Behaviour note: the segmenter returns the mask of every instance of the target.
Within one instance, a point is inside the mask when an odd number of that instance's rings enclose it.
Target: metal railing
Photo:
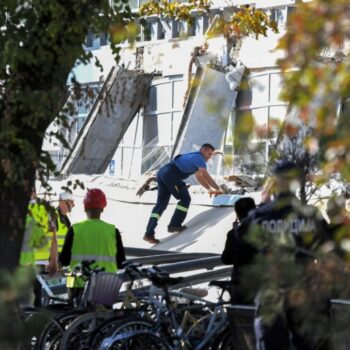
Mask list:
[[[147,266],[148,265],[157,265],[164,271],[170,274],[185,273],[192,271],[197,271],[197,273],[185,276],[181,283],[173,287],[175,288],[179,288],[190,285],[194,285],[204,283],[214,279],[220,279],[229,277],[232,271],[232,267],[228,267],[222,268],[222,264],[220,256],[214,253],[186,253],[149,249],[129,247],[125,247],[125,252],[129,261]],[[50,287],[44,278],[38,275],[38,279],[42,285],[45,292],[51,297],[57,295],[63,294],[66,290],[64,277],[61,279],[61,283],[51,286]],[[118,273],[125,282],[129,280],[128,276],[122,270]],[[204,272],[200,270],[211,270]]]

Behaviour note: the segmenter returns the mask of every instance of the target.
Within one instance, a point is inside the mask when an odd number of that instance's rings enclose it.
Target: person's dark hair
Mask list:
[[[249,211],[255,209],[256,207],[256,205],[254,199],[250,197],[242,197],[235,202],[234,207],[238,220],[241,221],[248,215]]]
[[[213,151],[215,151],[215,147],[212,145],[208,143],[206,143],[202,145],[201,148],[208,148],[212,150]]]
[[[94,219],[99,219],[103,210],[104,209],[98,208],[85,208],[85,211],[88,217]]]

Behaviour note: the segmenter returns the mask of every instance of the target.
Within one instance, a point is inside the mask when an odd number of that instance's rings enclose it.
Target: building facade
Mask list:
[[[264,9],[278,24],[279,34],[269,32],[267,37],[252,38],[248,37],[238,42],[233,42],[220,35],[213,35],[212,31],[217,20],[232,15],[233,7],[218,1],[214,2],[209,14],[193,13],[193,24],[154,16],[147,19],[147,31],[141,27],[135,43],[131,44],[127,42],[121,45],[120,59],[118,66],[128,70],[152,74],[152,81],[135,115],[131,116],[127,126],[120,130],[120,139],[112,155],[108,152],[108,164],[104,170],[106,174],[126,178],[135,178],[144,173],[154,171],[178,152],[196,150],[203,142],[210,142],[226,153],[225,161],[211,165],[218,175],[235,174],[258,175],[264,173],[270,148],[277,138],[280,126],[286,115],[288,106],[279,96],[281,89],[281,75],[276,63],[283,53],[273,50],[284,31],[289,15],[293,12],[295,4],[293,0],[275,0],[269,1],[234,1],[233,5],[253,4]],[[108,75],[116,64],[108,44],[108,36],[103,33],[98,34],[88,33],[84,48],[91,51],[104,67],[103,73],[93,64],[76,66],[72,73],[83,86],[91,86],[95,93],[89,102],[77,102],[76,114],[71,117],[72,127],[67,137],[73,148],[75,140],[91,111],[96,96],[106,80]],[[56,146],[49,151],[55,156],[59,167],[64,166],[67,157],[76,157],[79,152],[73,153]],[[244,73],[240,78],[237,85],[230,90],[230,76],[240,67],[244,67]],[[250,123],[251,127],[248,138],[240,126]],[[129,3],[133,10],[137,8],[141,3],[135,0]],[[220,124],[220,129],[213,128],[212,123]],[[216,86],[215,91],[210,91],[210,85]],[[218,120],[212,120],[217,115],[221,115]]]

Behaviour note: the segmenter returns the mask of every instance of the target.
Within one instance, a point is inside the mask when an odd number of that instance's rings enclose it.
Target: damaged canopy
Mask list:
[[[177,138],[172,156],[194,151],[199,146],[207,142],[212,144],[217,148],[221,147],[225,134],[229,117],[235,105],[237,94],[245,68],[244,66],[235,69],[231,72],[227,74],[221,71],[205,66],[203,67],[198,67],[187,103],[179,133]]]
[[[139,108],[141,103],[145,96],[152,80],[152,75],[128,70],[121,68],[115,68],[108,77],[87,118],[87,119],[61,169],[61,173],[66,174],[99,174],[104,173],[127,129],[133,119]]]

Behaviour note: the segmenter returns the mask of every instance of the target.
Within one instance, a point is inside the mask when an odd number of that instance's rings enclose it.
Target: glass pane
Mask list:
[[[246,141],[250,139],[251,139],[254,125],[254,119],[252,115],[251,110],[239,111],[239,109],[236,113],[236,118],[233,130],[233,140],[235,145],[237,145],[248,142]]]
[[[237,96],[237,102],[236,100],[237,109],[250,107],[252,103],[252,91],[247,80],[244,79],[241,84],[241,86]]]
[[[157,110],[157,90],[156,86],[151,86],[149,90],[148,99],[148,104],[146,108],[146,112],[153,112]]]
[[[271,82],[270,89],[270,102],[281,102],[281,100],[279,97],[280,91],[281,93],[281,88],[282,78],[280,73],[274,73],[270,75]]]
[[[265,173],[266,163],[266,152],[267,142],[259,142],[257,143],[249,143],[243,144],[238,147],[235,147],[235,153],[233,159],[233,165],[235,173],[239,174],[252,175],[257,175]]]
[[[141,133],[142,129],[140,123],[140,118],[136,115],[132,122],[126,131],[123,138],[123,145],[133,147],[141,146]]]
[[[123,150],[122,165],[122,174],[120,174],[124,177],[128,177],[130,169],[132,152],[132,148],[123,147],[122,150]]]
[[[174,143],[176,139],[176,138],[180,125],[183,113],[181,112],[175,112],[173,113],[172,130],[172,143]]]
[[[151,147],[157,144],[158,142],[158,129],[157,120],[156,116],[149,116],[145,115],[144,117],[143,134],[143,146],[146,147],[150,146]]]
[[[122,152],[123,148],[119,146],[113,158],[115,161],[115,175],[117,176],[121,176],[122,174]]]
[[[253,77],[250,81],[249,85],[251,86],[252,92],[252,105],[255,106],[259,106],[266,105],[269,100],[269,93],[268,89],[269,85],[269,76],[267,73],[266,75],[256,76],[258,77]]]
[[[140,175],[141,167],[141,160],[142,150],[139,148],[135,148],[123,147],[122,170],[122,176],[127,178],[132,177],[136,177]]]
[[[173,93],[174,99],[174,103],[173,108],[176,109],[182,110],[183,109],[184,97],[186,89],[186,85],[184,81],[182,80],[180,81],[176,81],[173,83],[174,89]]]
[[[270,107],[269,122],[269,137],[272,138],[276,138],[278,135],[282,124],[286,116],[287,106],[272,106],[274,107]]]
[[[167,113],[165,114],[161,114],[157,116],[159,135],[158,134],[159,141],[158,145],[170,145],[171,143],[171,134],[172,124],[171,126],[172,121],[171,117],[171,113]]]
[[[252,109],[252,114],[254,122],[254,127],[252,135],[252,139],[258,140],[267,138],[268,117],[268,111],[267,107],[262,107],[264,108],[258,108]]]
[[[143,155],[141,173],[144,173],[153,171],[158,169],[163,165],[169,162],[171,153],[171,147],[169,146],[153,146],[152,149],[143,149]]]
[[[129,0],[128,2],[130,9],[137,9],[138,7],[138,0]]]
[[[172,85],[170,81],[169,83],[161,84],[156,87],[157,91],[157,111],[160,112],[166,112],[171,110],[172,108]]]

